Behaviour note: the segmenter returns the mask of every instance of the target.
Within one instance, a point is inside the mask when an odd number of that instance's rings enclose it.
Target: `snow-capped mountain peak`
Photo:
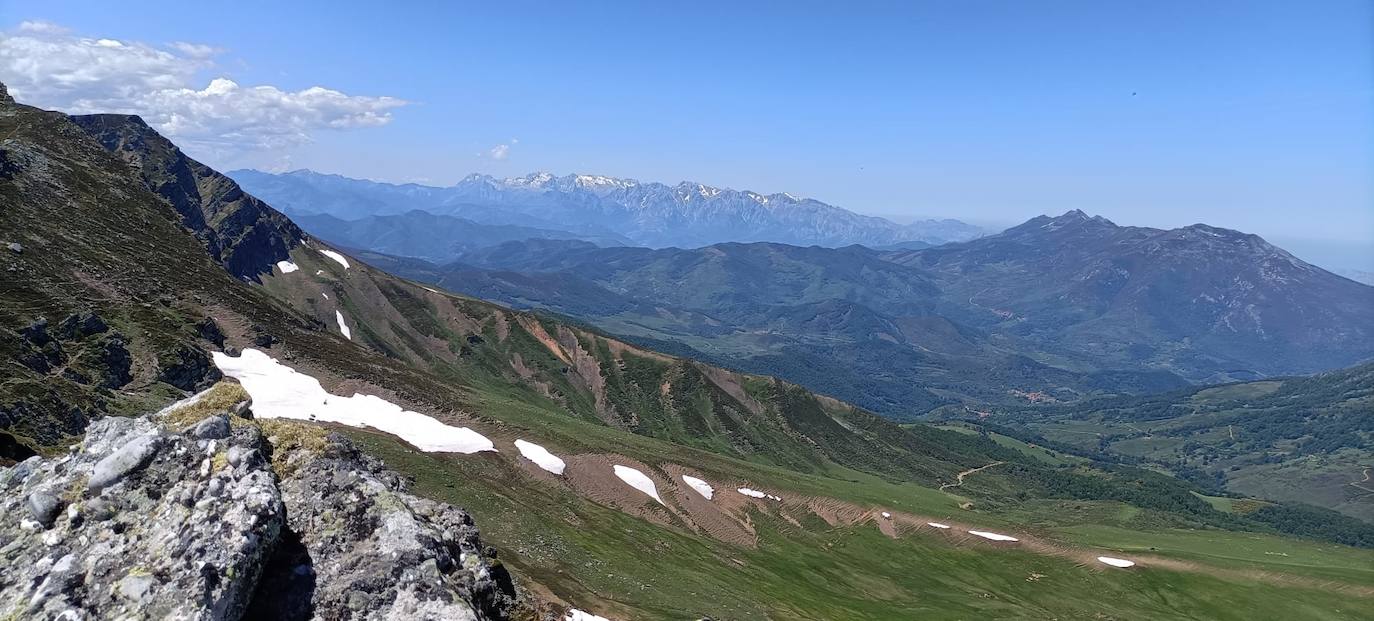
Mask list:
[[[440,215],[454,215],[482,223],[533,226],[592,234],[621,236],[647,246],[701,246],[715,243],[764,241],[803,245],[842,246],[853,244],[880,246],[913,241],[935,244],[972,239],[982,234],[978,228],[952,220],[901,225],[882,218],[858,214],[817,200],[780,192],[769,194],[684,181],[674,185],[592,174],[556,175],[545,170],[501,180],[487,175],[470,175],[451,187],[395,186],[360,181],[254,173],[245,177],[265,181],[255,189],[315,213],[335,213],[340,216],[379,215],[418,209]],[[330,198],[304,206],[309,187],[328,182],[331,186]],[[339,191],[348,185],[359,198],[341,202]]]

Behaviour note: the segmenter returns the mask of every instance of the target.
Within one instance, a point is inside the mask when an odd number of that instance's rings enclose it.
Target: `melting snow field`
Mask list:
[[[928,522],[927,524],[932,527],[940,529],[950,529],[950,526],[945,524],[933,522]]]
[[[541,446],[518,438],[514,443],[520,454],[544,470],[557,475],[562,475],[566,467],[565,462]]]
[[[469,428],[449,426],[421,413],[406,410],[379,397],[355,393],[351,398],[328,394],[316,378],[296,371],[258,350],[248,348],[237,358],[213,351],[214,364],[226,375],[237,379],[253,399],[253,410],[256,416],[333,422],[356,427],[368,427],[397,436],[424,452],[449,452],[470,454],[482,451],[496,451],[493,442]]]
[[[641,472],[633,468],[620,465],[614,465],[614,474],[627,484],[636,489],[653,498],[661,504],[664,504],[656,491],[656,487],[652,480]]]
[[[1120,568],[1127,568],[1135,565],[1134,561],[1104,556],[1097,557],[1098,561],[1108,565]]]
[[[345,269],[349,269],[350,265],[347,259],[341,254],[331,250],[323,249],[319,251],[326,256],[342,265]]]
[[[580,609],[570,609],[566,616],[564,621],[610,621],[609,619],[579,610]]]
[[[761,499],[766,498],[781,502],[781,497],[752,489],[740,487],[736,490],[741,494],[755,498]]]
[[[299,268],[296,264],[290,261],[280,261],[276,263],[277,268],[284,274],[290,273],[298,270]]]
[[[969,530],[968,533],[976,536],[995,541],[1015,542],[1019,541],[1017,538],[995,533],[983,531]]]
[[[340,311],[336,310],[336,320],[342,335],[351,340],[351,331],[344,321],[344,318]]]
[[[714,493],[713,488],[703,480],[698,478],[683,474],[682,478],[685,483],[692,489],[708,500],[712,500]]]

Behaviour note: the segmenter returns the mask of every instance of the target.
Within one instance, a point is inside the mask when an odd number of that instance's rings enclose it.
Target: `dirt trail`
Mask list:
[[[1363,468],[1363,480],[1355,482],[1350,482],[1349,485],[1356,488],[1370,493],[1374,493],[1374,490],[1361,484],[1371,482],[1371,468]]]
[[[956,483],[946,484],[942,485],[938,490],[943,491],[949,488],[959,487],[963,485],[965,477],[988,468],[1003,464],[1006,462],[998,461],[979,467],[964,471],[958,474]]]

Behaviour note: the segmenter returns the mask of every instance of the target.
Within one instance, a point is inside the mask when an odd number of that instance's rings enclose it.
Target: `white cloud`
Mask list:
[[[294,92],[271,86],[243,86],[223,76],[204,82],[201,74],[215,70],[214,57],[222,52],[209,45],[184,42],[156,46],[140,42],[76,36],[60,26],[45,22],[23,22],[16,31],[0,32],[0,77],[16,101],[77,114],[103,112],[136,114],[192,152],[227,158],[246,151],[278,149],[308,142],[316,131],[378,126],[391,122],[391,110],[407,103],[397,98],[356,96],[317,86]]]
[[[168,44],[168,47],[178,51],[187,56],[193,58],[210,58],[222,52],[223,50],[209,45],[199,44],[178,41]]]
[[[67,33],[67,29],[52,23],[40,20],[33,21],[24,21],[19,24],[19,30],[24,32],[43,33]]]
[[[498,144],[490,149],[487,154],[488,157],[494,160],[504,160],[508,157],[511,147],[509,144]]]

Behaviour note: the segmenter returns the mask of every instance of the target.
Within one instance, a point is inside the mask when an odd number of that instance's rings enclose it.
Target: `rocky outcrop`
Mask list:
[[[513,584],[482,544],[471,518],[462,510],[406,494],[404,480],[356,450],[346,439],[312,426],[274,421],[261,423],[228,414],[232,407],[188,424],[174,412],[157,419],[107,417],[91,424],[84,441],[58,457],[33,457],[0,472],[0,577],[0,618],[71,619],[138,618],[217,619],[505,619],[514,603]]]
[[[108,417],[90,425],[85,441],[58,458],[33,457],[0,474],[0,563],[8,569],[0,574],[0,615],[7,618],[64,619],[131,618],[238,619],[248,605],[265,562],[279,538],[286,517],[271,469],[263,459],[244,459],[233,465],[216,459],[230,449],[262,446],[262,435],[248,426],[227,441],[210,441],[166,432],[149,420]]]
[[[282,479],[279,490],[288,509],[288,544],[281,547],[256,601],[253,617],[281,619],[324,618],[450,619],[459,620],[503,618],[513,599],[509,574],[486,560],[495,553],[484,548],[471,518],[459,509],[404,493],[405,481],[336,435],[329,437],[323,449],[298,451],[273,457],[290,474]]]
[[[71,120],[104,147],[131,165],[149,188],[176,209],[185,227],[193,232],[209,254],[235,276],[257,281],[261,274],[270,273],[275,262],[289,258],[289,251],[304,239],[304,234],[294,223],[262,201],[243,192],[235,182],[186,155],[137,116],[112,114],[71,116]]]

